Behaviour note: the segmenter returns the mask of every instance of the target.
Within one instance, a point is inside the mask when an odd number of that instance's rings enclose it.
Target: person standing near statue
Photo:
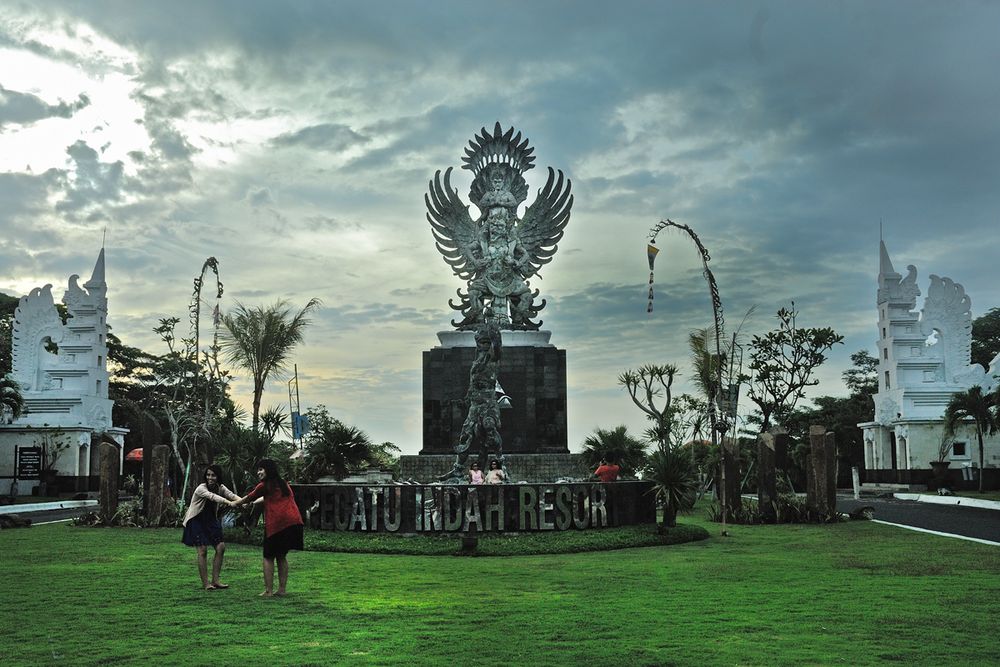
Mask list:
[[[222,483],[222,469],[217,465],[208,465],[205,471],[202,484],[195,488],[192,499],[184,519],[182,542],[197,549],[197,565],[203,588],[207,591],[230,588],[219,580],[225,549],[222,528],[218,518],[219,505],[234,506],[239,497]],[[214,553],[211,581],[209,580],[207,565],[207,550],[210,545],[214,548]]]
[[[503,484],[506,480],[506,476],[498,460],[494,459],[490,461],[489,468],[490,468],[486,476],[485,483],[488,484]]]
[[[600,464],[593,474],[603,483],[608,483],[617,481],[620,473],[620,466],[614,463],[610,463],[605,459],[601,459]]]
[[[237,500],[235,504],[245,504],[263,497],[265,530],[265,538],[263,544],[263,573],[265,588],[261,597],[285,596],[289,570],[287,555],[290,550],[303,550],[303,522],[291,489],[287,482],[281,477],[275,460],[264,458],[257,463],[258,484],[242,498]],[[273,587],[275,563],[277,563],[279,577],[277,591]]]
[[[477,462],[473,462],[470,468],[469,475],[469,483],[473,485],[480,485],[484,483],[484,474]]]

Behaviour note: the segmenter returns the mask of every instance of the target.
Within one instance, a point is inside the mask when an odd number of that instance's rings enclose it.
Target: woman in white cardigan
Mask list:
[[[218,519],[218,505],[235,506],[233,501],[240,500],[238,496],[221,483],[222,471],[218,465],[209,465],[204,472],[204,483],[200,484],[195,490],[183,522],[184,529],[182,542],[197,549],[197,560],[199,573],[203,587],[206,591],[224,589],[229,587],[219,581],[225,547],[221,525]],[[210,544],[215,550],[211,581],[208,577],[207,562],[207,549]]]

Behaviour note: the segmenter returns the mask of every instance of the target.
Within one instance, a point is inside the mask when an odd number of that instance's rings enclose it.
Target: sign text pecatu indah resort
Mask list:
[[[559,531],[611,527],[656,522],[655,502],[652,482],[624,481],[608,484],[594,482],[574,483],[480,485],[412,485],[400,484],[374,485],[318,484],[292,485],[298,505],[310,529],[362,532],[430,533]]]

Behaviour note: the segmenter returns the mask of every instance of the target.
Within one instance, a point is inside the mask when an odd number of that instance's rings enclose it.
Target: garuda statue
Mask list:
[[[526,200],[528,187],[522,175],[534,166],[534,148],[512,128],[504,132],[498,122],[491,135],[484,127],[466,149],[463,168],[475,174],[468,197],[480,210],[475,220],[450,183],[451,168],[447,169],[442,180],[440,170],[436,172],[425,198],[427,214],[438,249],[457,276],[467,281],[467,291],[458,290],[459,303],[448,302],[453,309],[461,311],[462,319],[451,323],[460,330],[476,330],[487,320],[495,321],[502,330],[537,330],[543,322],[534,320],[545,305],[546,301],[536,302],[539,291],[530,289],[529,279],[538,274],[541,267],[551,261],[569,218],[573,200],[570,180],[548,168],[548,179],[533,203],[525,208],[523,218],[518,218],[517,209]]]

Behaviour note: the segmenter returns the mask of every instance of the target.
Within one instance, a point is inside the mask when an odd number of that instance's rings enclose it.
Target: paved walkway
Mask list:
[[[83,508],[98,505],[98,500],[67,500],[63,501],[39,503],[26,503],[0,506],[0,514],[27,514],[35,512],[49,511],[63,509]]]
[[[954,503],[943,504],[936,502],[917,501],[897,498],[863,498],[855,501],[852,496],[838,496],[837,509],[842,512],[850,512],[860,507],[870,506],[875,510],[874,520],[922,530],[993,543],[1000,545],[1000,511]],[[964,499],[953,496],[948,498],[968,501],[973,499]]]

